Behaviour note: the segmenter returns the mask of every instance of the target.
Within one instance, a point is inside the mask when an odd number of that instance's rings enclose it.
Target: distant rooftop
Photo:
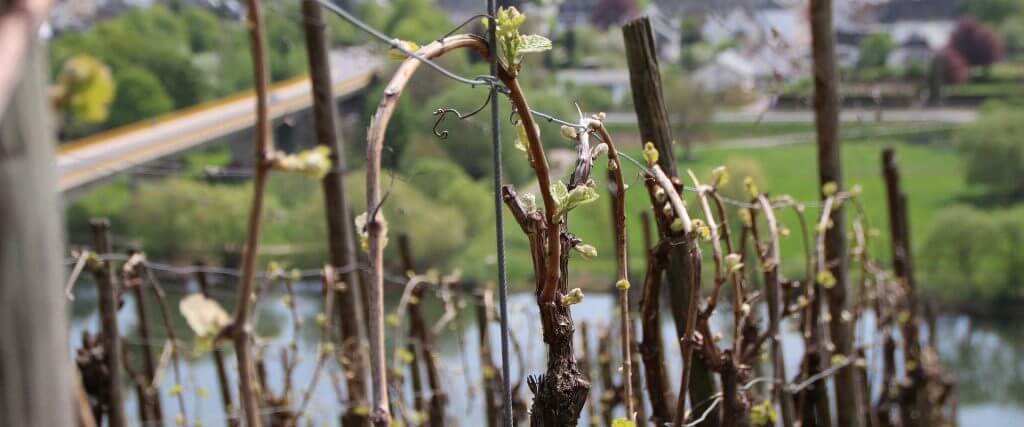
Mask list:
[[[957,18],[961,3],[965,0],[892,0],[887,4],[883,4],[879,19],[881,22],[890,23],[901,21],[929,21],[952,20]]]
[[[663,13],[669,16],[676,16],[686,14],[702,14],[728,11],[740,7],[755,10],[778,9],[787,8],[794,0],[682,0],[652,0]]]

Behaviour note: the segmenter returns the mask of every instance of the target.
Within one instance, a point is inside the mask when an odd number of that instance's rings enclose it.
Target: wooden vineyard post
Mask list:
[[[367,397],[366,370],[360,327],[363,323],[358,306],[361,281],[357,270],[351,216],[345,191],[343,171],[346,167],[346,157],[340,141],[335,120],[336,112],[332,90],[330,64],[321,6],[314,0],[303,0],[302,6],[313,97],[313,115],[316,144],[330,148],[331,169],[321,181],[326,212],[330,262],[336,271],[342,271],[344,286],[336,292],[336,303],[342,343],[341,350],[347,362],[344,367],[349,403],[342,419],[344,425],[365,426],[369,424],[369,418],[362,409],[368,408]]]
[[[126,265],[122,272],[124,289],[130,289],[136,302],[136,316],[138,320],[139,336],[144,344],[141,349],[143,370],[143,377],[137,383],[139,394],[138,399],[141,421],[145,422],[156,422],[163,419],[162,410],[160,402],[159,391],[152,383],[156,375],[156,370],[151,343],[150,323],[148,319],[146,305],[143,293],[142,280],[135,273],[135,269]],[[137,251],[129,251],[129,258],[136,256]]]
[[[482,292],[476,310],[480,348],[481,366],[483,389],[483,398],[485,406],[485,413],[487,418],[486,427],[498,427],[501,423],[501,394],[500,389],[502,382],[500,377],[501,373],[494,363],[491,345],[491,340],[489,328],[492,319],[493,301],[493,295],[491,289],[481,288]]]
[[[24,32],[17,31],[17,25],[33,18],[26,7],[12,7],[23,2],[0,0],[0,45],[18,42],[16,36],[22,37],[25,56],[2,48],[4,58],[0,63],[0,213],[0,303],[4,308],[0,313],[0,426],[69,426],[73,424],[72,399],[73,395],[72,366],[68,359],[66,300],[59,286],[64,281],[61,265],[63,247],[57,184],[54,135],[47,98],[45,49],[34,41],[35,25],[24,25]],[[2,87],[5,72],[14,79],[7,88]]]
[[[839,106],[838,77],[836,66],[832,0],[811,0],[810,5],[814,91],[813,100],[817,138],[820,194],[823,200],[827,197],[824,193],[825,184],[834,184],[836,191],[842,191],[842,177],[839,132]],[[825,257],[836,283],[825,291],[830,317],[829,327],[832,344],[836,347],[833,353],[853,359],[853,331],[847,306],[847,246],[843,211],[841,207],[830,214],[833,226],[825,230]],[[861,427],[864,412],[860,406],[862,400],[857,397],[856,371],[851,365],[839,370],[834,379],[838,427]]]
[[[628,22],[623,28],[632,92],[642,141],[652,142],[660,154],[658,164],[667,175],[674,178],[678,176],[668,113],[665,106],[652,29],[648,18],[644,17]],[[666,272],[668,282],[675,285],[668,286],[670,301],[678,339],[685,338],[687,305],[690,300],[689,286],[682,285],[689,282],[694,268],[690,258],[688,244],[676,245],[669,253]],[[689,388],[690,402],[702,402],[712,398],[715,388],[711,373],[703,360],[697,356],[693,361]],[[717,417],[708,417],[700,426],[718,426]],[[659,224],[659,233],[663,237],[670,232]]]
[[[112,263],[107,260],[101,260],[98,265],[94,267],[93,272],[99,295],[99,303],[102,331],[101,338],[107,369],[107,385],[105,389],[107,400],[109,427],[122,427],[126,425],[121,387],[122,357],[122,346],[117,319],[119,295],[115,281]],[[112,249],[110,231],[110,222],[105,219],[95,219],[90,222],[93,234],[94,250],[101,255],[110,254]]]
[[[907,216],[907,197],[901,188],[899,167],[896,162],[895,154],[892,148],[885,148],[882,153],[882,165],[884,178],[886,185],[890,228],[893,271],[904,287],[907,297],[907,305],[909,317],[903,325],[903,336],[907,343],[904,353],[906,363],[912,362],[916,364],[920,354],[920,341],[918,335],[918,328],[919,310],[915,284],[913,276],[909,227]]]

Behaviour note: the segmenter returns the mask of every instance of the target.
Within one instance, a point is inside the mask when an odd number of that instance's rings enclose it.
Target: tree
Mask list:
[[[999,34],[1004,43],[1007,54],[1011,55],[1024,52],[1024,13],[1011,17],[1000,24],[999,29]]]
[[[116,75],[118,86],[117,94],[110,108],[110,116],[106,123],[107,127],[114,127],[161,115],[174,109],[173,101],[158,79],[151,72],[139,67],[130,67],[120,71]]]
[[[948,47],[941,50],[936,56],[934,60],[936,71],[941,77],[939,80],[944,84],[957,84],[966,82],[969,78],[969,65],[965,58],[956,50]]]
[[[1024,180],[1020,180],[1024,173],[1024,141],[1020,137],[1024,132],[1024,113],[1016,110],[1004,109],[984,114],[976,123],[963,127],[956,132],[954,139],[966,162],[967,183],[985,187],[989,192],[998,197],[1011,197],[1024,195]]]
[[[860,50],[860,56],[857,63],[857,68],[880,67],[885,66],[889,54],[895,49],[896,45],[892,38],[888,33],[880,32],[869,34],[861,43]]]
[[[973,17],[965,17],[959,21],[956,29],[950,39],[950,46],[954,49],[972,66],[981,66],[986,68],[1002,59],[1004,55],[1004,48],[1002,42],[991,29]]]
[[[990,214],[967,205],[956,205],[942,210],[937,214],[924,246],[922,259],[926,279],[923,283],[937,293],[945,297],[972,298],[991,298],[1001,296],[1000,249],[1001,232]]]
[[[612,26],[619,25],[627,20],[636,16],[638,12],[638,8],[636,0],[600,0],[600,2],[594,7],[590,18],[592,23],[598,27],[605,30]]]
[[[1024,3],[1019,0],[970,0],[961,2],[961,12],[966,15],[970,15],[990,24],[997,25],[1001,23],[1009,17],[1024,13]]]
[[[666,109],[671,116],[670,122],[673,128],[673,133],[684,145],[684,156],[690,158],[692,149],[692,141],[700,135],[706,128],[711,119],[713,98],[697,86],[678,73],[664,75],[666,92],[672,95],[665,98]]]
[[[197,7],[187,7],[182,14],[182,18],[185,23],[187,30],[190,49],[195,53],[209,51],[215,49],[221,42],[223,33],[221,29],[223,25],[215,15],[205,9]]]
[[[102,122],[107,119],[110,105],[115,95],[116,86],[108,66],[93,56],[83,54],[74,56],[65,62],[57,78],[57,93],[55,97],[55,103],[58,109],[72,122],[93,124]]]
[[[932,105],[941,103],[942,97],[942,87],[947,84],[957,84],[966,82],[969,77],[969,67],[967,63],[957,51],[948,46],[937,53],[932,61],[928,83],[929,87],[929,101]]]

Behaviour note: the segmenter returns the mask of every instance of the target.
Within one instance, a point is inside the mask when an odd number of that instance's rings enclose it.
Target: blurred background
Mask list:
[[[861,185],[870,227],[877,230],[871,251],[887,259],[889,250],[885,197],[879,159],[882,148],[895,147],[902,168],[919,284],[942,312],[939,325],[953,337],[940,350],[957,377],[962,419],[976,425],[1024,423],[1024,337],[1018,331],[1024,317],[1017,308],[1024,298],[1024,29],[1024,2],[1017,0],[846,0],[835,2],[836,52],[841,72],[841,135],[845,183]],[[142,248],[151,259],[175,265],[200,261],[236,268],[246,233],[253,133],[244,108],[251,105],[252,76],[243,2],[230,0],[77,0],[57,3],[41,31],[48,44],[52,102],[59,114],[59,167],[68,238],[73,247],[90,243],[88,219],[108,216],[113,224],[115,249]],[[818,198],[808,10],[804,0],[512,0],[528,17],[529,31],[550,37],[556,49],[529,59],[530,72],[522,77],[532,108],[563,118],[576,118],[575,101],[584,112],[605,112],[619,148],[638,157],[640,146],[620,25],[628,19],[647,14],[654,25],[664,89],[679,153],[678,164],[705,178],[715,166],[726,165],[733,177],[723,194],[742,198],[742,177],[750,176],[767,192],[809,201]],[[391,232],[410,235],[418,262],[484,282],[493,280],[495,265],[491,180],[489,133],[483,116],[462,121],[449,118],[435,129],[435,108],[471,111],[484,102],[485,94],[424,70],[406,92],[389,127],[384,156],[386,190],[392,195],[384,208]],[[383,47],[335,16],[326,16],[347,167],[348,194],[356,213],[365,210],[365,131],[395,62]],[[265,0],[275,137],[278,147],[289,152],[314,146],[301,13],[298,1]],[[297,268],[318,268],[327,257],[320,183],[294,175],[273,175],[266,202],[263,260]],[[389,35],[424,45],[469,19],[466,31],[482,31],[474,15],[484,10],[480,0],[337,0],[338,4]],[[598,202],[573,219],[573,231],[603,254],[612,254],[611,208]],[[572,262],[571,283],[587,290],[608,290],[615,277],[612,256]],[[509,274],[514,290],[531,291],[532,272],[526,239],[513,224],[508,226]],[[514,148],[515,127],[506,125],[505,181],[527,192],[533,185],[526,156]],[[568,174],[576,153],[554,124],[541,124],[556,175]],[[487,63],[469,53],[446,56],[441,63],[464,76],[487,74]],[[793,237],[783,240],[783,271],[796,275],[804,266],[802,240]],[[629,235],[635,275],[642,275],[641,233]],[[76,329],[96,323],[96,313],[75,303]],[[629,191],[627,210],[639,211],[648,203],[646,194]],[[593,317],[610,309],[591,304],[581,317]],[[779,221],[796,231],[796,218],[782,217]],[[627,184],[643,184],[630,169]],[[449,130],[448,138],[437,138],[432,130]],[[595,176],[604,176],[604,164],[595,166]],[[629,229],[641,229],[634,214]]]

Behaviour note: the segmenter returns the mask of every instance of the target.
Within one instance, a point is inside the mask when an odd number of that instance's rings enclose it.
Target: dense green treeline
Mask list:
[[[51,70],[55,76],[68,59],[81,55],[97,58],[111,70],[115,84],[115,94],[108,117],[100,123],[91,123],[66,115],[62,124],[64,138],[69,139],[153,117],[171,111],[237,93],[252,87],[252,74],[248,36],[243,21],[229,20],[197,7],[186,7],[177,11],[160,4],[142,8],[134,8],[119,16],[101,21],[84,31],[63,33],[53,39],[49,47]],[[299,2],[272,1],[267,4],[266,22],[272,81],[279,81],[302,74],[307,70]],[[357,42],[355,30],[336,19],[330,21],[330,32],[335,46]]]

